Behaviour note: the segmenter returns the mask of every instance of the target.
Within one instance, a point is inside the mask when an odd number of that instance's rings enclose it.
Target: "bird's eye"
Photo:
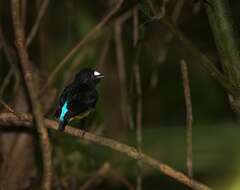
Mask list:
[[[99,72],[95,71],[94,72],[94,76],[98,76],[101,75]]]

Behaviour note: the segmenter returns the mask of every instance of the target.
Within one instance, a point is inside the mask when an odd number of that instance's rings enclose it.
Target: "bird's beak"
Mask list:
[[[97,71],[94,71],[95,80],[96,78],[98,80],[103,78],[104,76],[104,75]]]
[[[97,76],[96,75],[96,79],[100,80],[101,79],[105,77],[103,76],[105,75],[101,74]]]

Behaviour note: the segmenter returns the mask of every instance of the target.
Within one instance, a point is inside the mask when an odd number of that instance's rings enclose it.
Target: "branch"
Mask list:
[[[192,126],[193,118],[192,109],[192,105],[191,98],[189,81],[187,64],[186,63],[184,60],[181,60],[181,67],[183,83],[185,100],[186,108],[186,112],[187,112],[186,116],[187,124],[187,168],[189,177],[193,178],[193,166],[192,159],[193,155],[192,154]]]
[[[202,65],[210,75],[211,76],[221,85],[230,93],[233,95],[237,95],[240,91],[240,90],[235,87],[237,86],[235,86],[229,82],[228,78],[224,76],[209,58],[198,49],[172,22],[165,17],[160,20],[160,21],[167,26],[172,33],[189,49],[192,53],[200,59]]]
[[[107,59],[107,55],[109,51],[111,39],[112,37],[112,33],[113,32],[109,31],[110,34],[108,34],[103,45],[100,55],[99,60],[96,66],[97,68],[97,69],[101,70],[103,67],[103,66]]]
[[[89,33],[72,48],[66,55],[63,59],[56,67],[50,75],[45,85],[42,89],[40,93],[41,94],[45,91],[47,87],[51,84],[56,75],[59,71],[64,65],[79,49],[90,39],[98,32],[102,29],[102,28],[109,20],[120,8],[124,0],[118,0],[118,1],[115,7],[113,7],[107,15],[103,17],[103,18]]]
[[[159,78],[158,75],[159,69],[157,69],[158,67],[164,63],[168,55],[170,47],[169,44],[172,40],[174,36],[172,32],[170,31],[168,31],[164,37],[163,42],[164,46],[159,49],[157,58],[156,63],[158,65],[154,66],[153,72],[151,76],[150,83],[150,88],[154,88],[157,86]],[[170,16],[173,23],[177,25],[177,22],[180,17],[180,15],[182,11],[184,3],[185,0],[178,0],[176,3]],[[153,6],[152,1],[148,0],[147,2],[151,8],[152,11],[154,11],[155,15],[159,14],[154,8],[154,4]],[[161,7],[161,11],[165,10],[165,8],[163,7]],[[164,4],[161,6],[165,6]],[[163,16],[163,13],[162,14]]]
[[[210,59],[206,56],[199,50],[197,48],[175,25],[175,24],[171,22],[168,18],[164,17],[159,17],[159,18],[156,16],[156,12],[152,6],[150,6],[151,10],[154,15],[150,20],[150,21],[157,20],[161,21],[164,25],[168,27],[168,28],[181,42],[201,60],[201,63],[203,66],[215,80],[225,88],[228,92],[234,96],[236,96],[240,93],[240,89],[237,88],[237,86],[229,82],[228,78],[223,75]],[[211,0],[212,1],[218,2],[219,1]],[[238,61],[240,59],[238,59],[234,61]],[[227,1],[225,0],[220,0],[223,1]],[[148,1],[148,3],[150,2],[152,1]]]
[[[143,153],[138,152],[136,148],[123,144],[112,139],[100,136],[78,129],[73,128],[68,125],[65,130],[65,133],[69,134],[83,140],[95,143],[96,144],[110,148],[114,150],[122,153],[136,160],[142,159],[140,160],[144,163],[160,171],[166,175],[191,188],[198,190],[210,190],[211,188],[195,180],[191,179],[181,172],[176,170],[169,166]],[[32,116],[29,114],[21,114],[21,119],[17,118],[14,114],[10,113],[0,113],[0,127],[7,127],[5,126],[12,127],[32,127]],[[47,127],[53,129],[57,131],[58,124],[56,121],[45,119],[44,122]],[[62,133],[58,133],[59,135],[63,135]]]
[[[240,55],[239,51],[240,49],[240,40],[236,25],[234,22],[233,16],[229,4],[229,0],[207,0],[211,6],[205,5],[210,24],[218,51],[221,58],[222,67],[225,73],[232,85],[236,86],[238,90],[240,86],[240,63],[239,65]],[[232,93],[233,97],[229,96],[230,103],[234,111],[238,113],[240,112],[239,99],[239,90],[237,94],[233,94]]]
[[[231,82],[237,86],[239,86],[240,72],[240,67],[239,63],[240,57],[239,48],[240,50],[240,45],[239,41],[240,39],[234,24],[233,16],[230,9],[229,0],[209,0],[209,4],[213,7],[210,7],[207,3],[206,7],[207,13],[212,30],[215,40],[217,48],[222,59],[221,59],[224,71],[225,71],[229,78]]]
[[[124,125],[129,127],[132,128],[132,118],[131,111],[128,99],[128,95],[126,83],[126,78],[127,80],[125,68],[126,67],[124,50],[122,36],[122,26],[124,22],[132,16],[132,10],[130,10],[128,11],[118,18],[116,20],[114,26],[114,34],[116,57],[117,61],[118,75],[120,85],[121,101],[121,112]]]
[[[4,78],[4,79],[0,87],[0,100],[2,98],[5,90],[9,83],[10,83],[12,75],[14,74],[13,68],[11,65],[10,69],[7,74]]]
[[[16,44],[20,60],[20,64],[22,71],[22,76],[26,89],[27,94],[29,97],[29,101],[30,101],[35,123],[37,127],[37,130],[39,134],[43,156],[44,173],[43,178],[43,188],[46,190],[51,190],[52,168],[51,148],[50,144],[47,130],[44,125],[43,120],[43,118],[36,91],[33,80],[33,76],[30,62],[26,48],[25,39],[22,25],[20,17],[20,12],[19,0],[12,0],[11,3],[13,24],[15,39]]]
[[[42,19],[47,9],[49,2],[49,0],[43,0],[42,4],[39,11],[35,22],[27,38],[27,43],[26,41],[27,47],[28,47],[32,41],[36,34]]]
[[[121,174],[116,171],[112,169],[110,172],[111,177],[113,178],[124,185],[126,188],[126,189],[131,190],[135,190],[135,188],[127,178]]]
[[[19,118],[21,117],[17,114],[19,113],[17,113],[8,105],[0,98],[0,104],[7,110],[11,113],[12,113]]]
[[[95,185],[98,185],[104,178],[109,171],[111,167],[109,163],[108,162],[104,162],[100,168],[80,187],[80,190],[94,189],[92,188],[97,186]]]
[[[19,74],[16,66],[17,60],[15,50],[14,48],[9,46],[5,37],[2,30],[2,26],[0,26],[0,45],[2,48],[7,60],[10,67],[10,69],[8,73],[4,79],[4,81],[2,83],[0,90],[0,97],[2,97],[5,90],[5,89],[10,82],[11,77],[14,73],[15,74],[16,82]]]
[[[142,97],[141,78],[140,74],[139,57],[140,57],[142,41],[140,40],[139,39],[139,34],[138,17],[137,13],[138,9],[136,8],[135,8],[133,13],[134,21],[136,18],[136,21],[134,23],[134,28],[135,34],[133,40],[134,38],[135,53],[134,58],[133,69],[135,82],[136,92],[136,97],[137,95],[136,102],[136,132],[137,148],[140,153],[142,152]],[[136,190],[141,190],[142,188],[142,164],[141,160],[138,160],[138,168],[137,181]]]
[[[136,120],[137,136],[136,134],[137,142],[137,148],[140,153],[142,152],[142,96],[141,81],[139,65],[138,63],[135,63],[134,68],[135,80],[137,97],[137,101],[136,116]],[[138,162],[138,168],[137,185],[137,190],[141,190],[142,188],[142,163],[140,159]],[[136,56],[139,57],[139,54],[138,51]]]

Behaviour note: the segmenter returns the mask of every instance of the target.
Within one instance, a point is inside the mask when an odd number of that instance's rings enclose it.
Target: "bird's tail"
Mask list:
[[[60,121],[58,128],[59,131],[62,132],[65,130],[65,126],[67,125],[67,121]]]

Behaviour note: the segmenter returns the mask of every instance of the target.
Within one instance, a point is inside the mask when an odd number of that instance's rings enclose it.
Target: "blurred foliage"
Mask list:
[[[189,68],[194,120],[193,131],[193,158],[194,177],[214,188],[234,190],[240,189],[239,179],[240,171],[239,137],[240,131],[236,117],[229,106],[227,94],[202,68],[200,62],[193,57],[175,37],[166,44],[165,39],[170,32],[156,20],[151,20],[152,14],[147,1],[141,0],[139,4],[139,11],[142,36],[142,49],[139,59],[143,93],[143,151],[186,173],[186,152],[185,107],[181,74],[179,61],[184,58],[188,64]],[[109,47],[105,62],[100,68],[106,77],[100,87],[100,98],[96,110],[84,121],[71,122],[74,126],[83,127],[87,130],[96,132],[136,147],[136,131],[122,126],[120,110],[120,95],[116,59],[113,25],[111,22],[73,56],[61,70],[52,86],[60,93],[64,86],[71,81],[77,71],[85,67],[97,67],[100,59],[104,43],[109,37]],[[73,0],[69,1],[51,1],[37,36],[29,48],[30,56],[36,70],[40,72],[46,78],[72,47],[90,31],[100,20],[110,7],[111,1],[80,1]],[[110,161],[111,169],[126,177],[135,186],[136,166],[135,161],[102,147],[77,140],[72,137],[63,134],[52,132],[51,137],[54,149],[54,174],[57,181],[67,189],[78,187],[86,181],[105,161]],[[203,7],[197,13],[193,12],[194,3],[190,1],[186,1],[178,21],[178,26],[196,45],[202,51],[218,64],[219,62],[213,39]],[[144,166],[143,175],[143,189],[188,189],[182,185],[148,167]],[[123,24],[123,32],[122,36],[125,56],[128,90],[132,91],[131,82],[133,78],[132,67],[135,50],[133,46],[133,34],[132,17]],[[8,43],[13,45],[13,37],[9,1],[3,0],[0,11],[2,24]],[[35,1],[27,1],[26,33],[28,33],[33,23],[38,9]],[[126,189],[121,183],[107,174],[104,181],[96,189]],[[9,70],[9,65],[0,46],[0,78],[1,84]],[[4,93],[3,99],[11,104],[11,100],[15,94],[13,87],[15,82],[13,76]],[[132,7],[135,1],[125,1],[120,13],[116,14],[112,20],[119,16]],[[240,2],[231,0],[235,18],[239,17]],[[158,56],[165,47],[169,49],[166,58],[163,63],[159,64]],[[177,0],[170,0],[166,8],[166,16],[170,15]],[[156,71],[158,80],[157,85],[151,88],[150,83],[154,71]],[[57,98],[52,106],[51,113],[46,115],[51,118],[56,104]],[[162,1],[154,1],[157,11],[161,6]]]

